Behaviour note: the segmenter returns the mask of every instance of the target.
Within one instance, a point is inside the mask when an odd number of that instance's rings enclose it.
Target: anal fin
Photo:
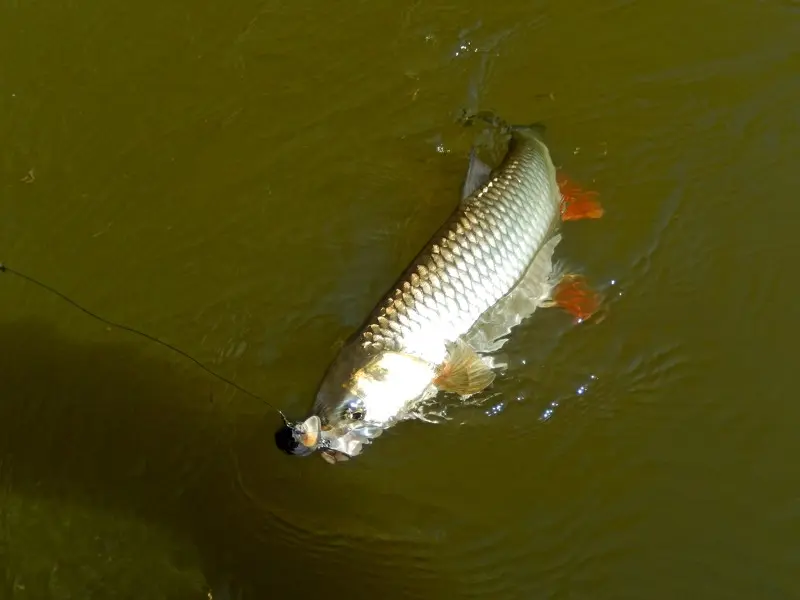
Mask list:
[[[571,314],[577,322],[586,321],[597,313],[601,306],[602,296],[588,285],[585,277],[575,274],[565,274],[555,286],[552,291],[551,298],[544,306],[556,306]]]
[[[584,190],[568,179],[562,172],[557,173],[557,181],[561,196],[561,217],[563,221],[587,219],[597,219],[602,217],[604,213],[604,209],[597,199],[598,193],[590,190]]]
[[[439,368],[437,376],[433,382],[440,390],[457,394],[463,397],[475,394],[487,388],[494,380],[495,374],[488,365],[475,351],[471,346],[462,340],[449,344],[448,351],[448,356],[444,362]]]

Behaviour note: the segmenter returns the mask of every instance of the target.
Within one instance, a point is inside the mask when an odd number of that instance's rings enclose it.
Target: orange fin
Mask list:
[[[301,424],[302,436],[300,440],[303,445],[308,448],[315,448],[317,444],[321,428],[321,421],[319,417],[314,414]]]
[[[558,173],[557,180],[562,199],[561,204],[562,221],[586,219],[597,219],[603,216],[604,210],[600,202],[596,200],[598,192],[584,190],[567,179],[562,173]]]
[[[448,357],[438,370],[437,376],[434,380],[434,384],[443,391],[455,393],[463,397],[467,397],[486,389],[493,381],[496,375],[491,369],[475,351],[472,347],[461,339],[448,347]]]
[[[602,301],[602,296],[588,286],[585,277],[575,274],[565,274],[554,288],[551,296],[552,300],[547,304],[551,306],[557,306],[568,312],[575,317],[576,322],[585,321],[597,313]]]

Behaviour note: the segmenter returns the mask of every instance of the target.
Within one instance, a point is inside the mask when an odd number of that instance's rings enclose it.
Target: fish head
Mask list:
[[[366,410],[360,398],[347,394],[336,410],[321,411],[323,415],[313,414],[304,420],[296,423],[287,423],[276,432],[275,437],[278,448],[291,455],[298,456],[306,456],[318,451],[325,460],[330,463],[345,461],[361,453],[363,446],[382,434],[384,427],[366,420]]]
[[[383,431],[405,416],[406,409],[417,400],[422,399],[431,388],[435,373],[434,366],[415,357],[399,353],[386,352],[374,357],[363,367],[354,369],[344,383],[333,390],[323,382],[312,414],[303,421],[292,425],[288,424],[275,434],[278,447],[289,454],[303,456],[319,451],[324,459],[331,463],[344,461],[360,454],[365,446],[381,435]]]

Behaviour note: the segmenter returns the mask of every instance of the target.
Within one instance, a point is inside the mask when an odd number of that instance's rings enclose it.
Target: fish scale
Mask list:
[[[431,361],[441,360],[447,343],[465,334],[481,315],[512,289],[525,272],[536,252],[546,240],[559,216],[559,197],[555,174],[546,147],[536,137],[518,141],[488,182],[464,200],[445,225],[419,255],[364,328],[361,337],[362,347],[371,354],[389,350],[409,353]],[[420,333],[425,334],[425,344],[418,343]]]

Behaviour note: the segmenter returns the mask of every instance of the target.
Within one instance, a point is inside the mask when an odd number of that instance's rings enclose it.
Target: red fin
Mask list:
[[[562,174],[558,172],[557,179],[562,199],[561,205],[562,221],[586,219],[595,219],[600,218],[604,215],[604,210],[601,205],[596,199],[598,193],[594,191],[587,191],[582,189],[570,181]]]
[[[441,390],[458,394],[465,397],[475,394],[483,390],[491,384],[495,377],[491,369],[480,357],[471,346],[462,340],[448,345],[448,357],[439,369],[438,374],[433,383]]]
[[[576,321],[585,321],[594,315],[600,307],[602,299],[601,295],[590,288],[583,276],[567,273],[555,287],[552,293],[553,303],[573,315]]]

